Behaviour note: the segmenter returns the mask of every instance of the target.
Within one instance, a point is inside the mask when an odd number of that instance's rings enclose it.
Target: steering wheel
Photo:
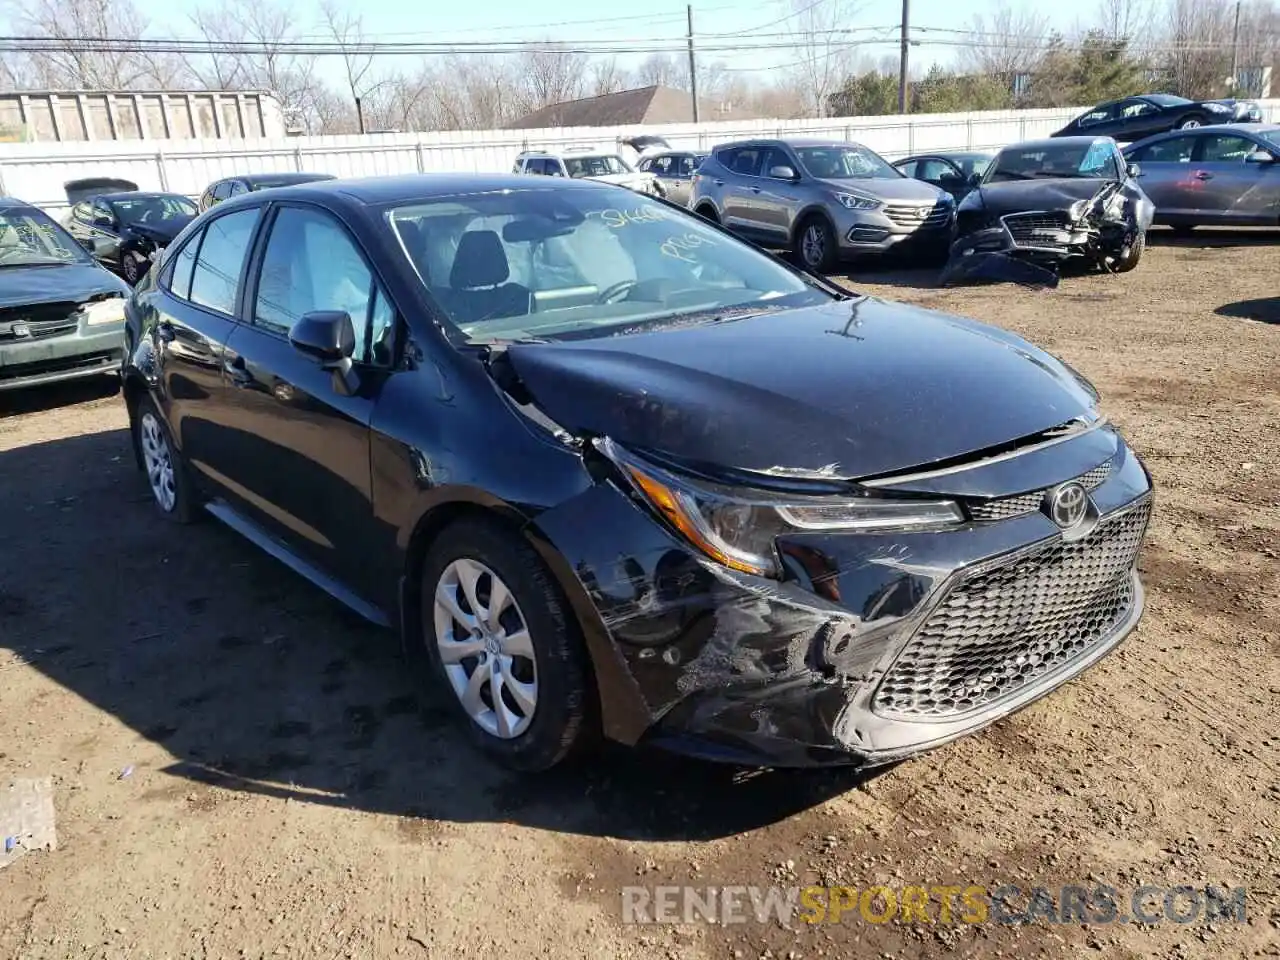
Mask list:
[[[619,302],[625,294],[629,292],[637,286],[639,281],[635,279],[629,279],[614,283],[597,295],[596,304],[607,304]]]

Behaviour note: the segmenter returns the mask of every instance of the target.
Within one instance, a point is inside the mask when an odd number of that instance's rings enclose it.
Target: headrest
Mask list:
[[[497,232],[490,230],[476,230],[464,233],[460,240],[450,275],[450,285],[455,289],[464,289],[494,286],[505,283],[509,279],[510,271],[505,251]]]

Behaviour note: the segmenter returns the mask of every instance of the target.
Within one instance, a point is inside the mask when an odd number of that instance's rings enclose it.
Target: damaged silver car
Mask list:
[[[1108,137],[1067,137],[1016,144],[1003,149],[975,182],[957,210],[957,236],[942,278],[944,283],[990,280],[1056,287],[1062,264],[1075,260],[1115,274],[1135,269],[1141,259],[1155,207],[1135,181],[1140,169],[1126,162],[1115,141]]]

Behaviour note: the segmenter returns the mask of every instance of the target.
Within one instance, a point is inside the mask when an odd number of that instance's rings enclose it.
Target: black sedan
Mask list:
[[[155,258],[198,213],[196,204],[188,198],[178,194],[135,191],[127,191],[87,197],[76,203],[67,219],[67,228],[77,241],[101,263],[121,275],[129,284],[136,284]]]
[[[1234,123],[1258,123],[1264,119],[1261,107],[1256,101],[1230,99],[1195,101],[1171,94],[1155,93],[1102,103],[1076,118],[1051,136],[1058,137],[1087,135],[1092,136],[1109,136],[1121,142],[1130,142],[1159,133],[1177,129],[1190,129],[1211,124]]]
[[[1144,598],[1135,566],[1152,502],[1148,471],[1097,409],[1097,392],[1071,368],[1017,336],[982,323],[850,294],[788,267],[675,205],[588,180],[464,174],[327,182],[238,197],[195,220],[130,300],[125,392],[137,453],[162,516],[181,522],[210,513],[428,658],[433,685],[483,750],[518,769],[544,769],[604,735],[631,745],[642,741],[726,761],[778,765],[890,762],[974,731],[1049,692],[1112,650],[1140,619]]]
[[[300,172],[278,172],[276,173],[248,174],[224,178],[209,185],[202,194],[199,200],[199,210],[202,212],[223,201],[243,194],[267,189],[335,179],[331,174]]]
[[[1139,168],[1128,165],[1114,140],[1106,137],[1078,137],[1025,142],[1006,147],[994,158],[957,209],[957,235],[944,279],[1019,279],[1043,271],[1046,283],[1056,283],[1056,268],[1068,260],[1081,260],[1112,272],[1126,272],[1137,267],[1145,248],[1146,234],[1154,215],[1154,206],[1138,185]],[[1026,264],[1042,265],[1033,271]]]
[[[13,199],[0,198],[0,391],[90,376],[115,375],[121,368],[126,300],[130,290],[124,282],[91,259],[66,231],[41,210]]]

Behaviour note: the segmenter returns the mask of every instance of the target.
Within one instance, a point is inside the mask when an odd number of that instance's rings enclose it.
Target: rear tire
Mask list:
[[[1177,129],[1181,130],[1198,128],[1205,124],[1202,116],[1193,114],[1180,119],[1177,125]]]
[[[483,519],[462,519],[445,528],[433,541],[423,562],[421,585],[422,636],[432,673],[474,745],[503,766],[525,772],[545,771],[593,744],[599,729],[589,659],[575,618],[538,554],[517,534]]]
[[[838,259],[838,245],[834,231],[826,218],[820,215],[814,214],[805,219],[796,230],[792,251],[793,258],[798,266],[816,273],[824,275],[834,270]]]
[[[153,502],[162,516],[171,522],[184,525],[192,523],[199,515],[197,502],[185,463],[173,442],[169,429],[154,402],[148,395],[138,400],[133,426],[137,448],[142,456],[142,466],[151,490]]]
[[[135,251],[130,251],[123,255],[121,271],[126,282],[131,286],[136,286],[146,273],[148,268],[146,259]]]

